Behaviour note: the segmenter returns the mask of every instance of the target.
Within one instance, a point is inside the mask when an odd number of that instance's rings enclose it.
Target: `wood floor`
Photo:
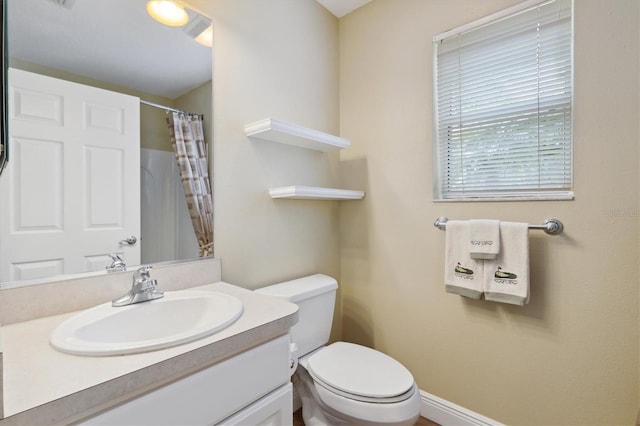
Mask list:
[[[304,426],[304,422],[302,416],[302,410],[300,409],[294,413],[293,422],[293,426]],[[423,417],[420,417],[415,425],[416,426],[439,426],[438,424],[427,419]]]

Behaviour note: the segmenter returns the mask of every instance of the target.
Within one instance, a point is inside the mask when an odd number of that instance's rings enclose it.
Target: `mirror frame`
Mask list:
[[[0,28],[2,48],[0,75],[0,83],[2,86],[2,102],[0,102],[0,175],[1,175],[9,160],[9,147],[7,129],[6,125],[7,121],[7,101],[8,97],[7,90],[7,78],[8,56],[8,52],[6,48],[7,34],[7,25],[5,24],[6,10],[6,3],[4,0],[0,0]]]

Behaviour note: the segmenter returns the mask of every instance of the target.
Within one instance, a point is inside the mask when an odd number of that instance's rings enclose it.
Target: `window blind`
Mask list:
[[[434,99],[435,119],[434,134],[436,151],[434,158],[436,177],[435,198],[443,200],[470,199],[573,199],[572,186],[572,6],[570,0],[556,0],[532,6],[495,19],[485,20],[477,26],[467,24],[462,31],[451,30],[442,37],[434,36]]]

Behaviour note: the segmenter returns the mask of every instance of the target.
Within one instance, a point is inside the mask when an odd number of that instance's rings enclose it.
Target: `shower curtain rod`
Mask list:
[[[159,104],[147,101],[140,99],[140,103],[153,107],[163,109],[166,111],[181,113],[193,115],[200,115],[198,114],[189,112],[177,109]]]

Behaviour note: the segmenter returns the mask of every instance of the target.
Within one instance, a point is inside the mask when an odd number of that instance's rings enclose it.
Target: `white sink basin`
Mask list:
[[[100,305],[77,314],[60,324],[51,334],[50,342],[53,347],[61,352],[78,355],[93,356],[119,355],[150,351],[169,347],[193,341],[208,336],[229,326],[239,318],[243,310],[242,302],[233,296],[218,292],[198,291],[166,292],[163,298],[122,307],[112,307],[111,302]]]

